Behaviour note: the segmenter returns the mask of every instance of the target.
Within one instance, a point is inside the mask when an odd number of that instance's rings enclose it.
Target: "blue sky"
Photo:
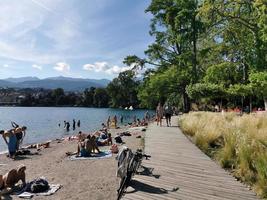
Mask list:
[[[153,39],[149,35],[149,25],[151,16],[143,11],[149,4],[150,0],[0,0],[0,78],[30,76],[36,76],[40,78],[55,76],[63,76],[99,79],[104,78],[112,79],[120,72],[128,68],[122,64],[124,56],[135,54],[139,56],[143,56],[143,52]]]

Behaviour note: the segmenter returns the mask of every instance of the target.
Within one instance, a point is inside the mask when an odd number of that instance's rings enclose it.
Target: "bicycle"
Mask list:
[[[127,166],[125,175],[121,178],[120,185],[119,189],[117,191],[118,197],[117,195],[117,200],[121,200],[120,199],[123,195],[130,184],[132,177],[137,173],[139,168],[140,168],[142,160],[145,157],[147,159],[151,157],[150,155],[143,154],[141,149],[136,149],[138,150],[134,153],[130,150],[132,149],[127,149],[127,154],[126,158],[124,162],[127,162]]]

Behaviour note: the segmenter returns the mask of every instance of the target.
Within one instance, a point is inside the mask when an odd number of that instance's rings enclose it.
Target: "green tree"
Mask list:
[[[104,88],[97,88],[96,90],[95,88],[94,99],[94,106],[99,107],[108,107],[109,100],[109,96],[106,89]]]
[[[111,98],[111,106],[114,107],[127,107],[132,106],[137,107],[139,103],[139,102],[137,98],[137,89],[139,85],[139,81],[137,81],[135,76],[135,72],[131,70],[126,70],[128,71],[121,72],[118,77],[113,79],[108,85],[107,88],[108,93]]]
[[[94,96],[96,88],[94,87],[89,88],[91,89],[86,88],[88,89],[85,89],[84,94],[83,92],[84,100],[83,105],[88,107],[92,107],[94,103]]]
[[[129,65],[134,63],[135,67],[143,67],[147,64],[156,67],[158,73],[153,74],[152,77],[146,80],[141,90],[139,97],[144,106],[145,104],[145,98],[149,98],[144,88],[148,85],[152,91],[154,86],[158,87],[154,80],[161,82],[164,87],[171,88],[171,90],[166,90],[164,96],[170,96],[174,91],[183,95],[184,109],[187,112],[189,108],[189,100],[185,89],[188,84],[192,82],[197,82],[200,76],[201,72],[198,62],[198,52],[197,48],[199,39],[204,30],[204,26],[198,16],[198,1],[194,0],[153,0],[146,11],[151,13],[153,17],[151,21],[151,27],[150,34],[155,38],[155,42],[147,47],[149,48],[145,52],[147,58],[140,58],[136,56],[127,56],[123,62]],[[169,68],[172,68],[170,70],[176,73],[175,84],[169,86],[170,81],[165,82],[165,75],[161,75],[161,73],[169,73]],[[155,105],[155,101],[150,101],[151,103],[147,102],[147,106],[151,107]],[[184,80],[184,73],[187,77],[185,82]],[[173,85],[179,86],[174,89]],[[159,90],[157,95],[161,95]]]
[[[54,89],[52,92],[52,97],[54,100],[55,105],[64,105],[64,98],[65,94],[63,89],[61,88],[56,88],[58,89]]]
[[[226,49],[228,56],[226,55],[228,59],[234,61],[238,60],[243,62],[244,64],[256,69],[261,70],[267,68],[266,61],[266,55],[267,47],[265,39],[266,37],[266,0],[258,0],[242,1],[230,0],[226,1],[222,0],[204,0],[204,1],[200,9],[200,14],[203,20],[204,18],[209,25],[210,29],[217,30],[217,35],[223,40],[222,44],[230,48]]]
[[[265,109],[267,112],[267,73],[266,71],[264,72],[257,72],[251,73],[249,78],[251,83],[252,90],[254,91],[255,95],[256,95],[264,100]]]

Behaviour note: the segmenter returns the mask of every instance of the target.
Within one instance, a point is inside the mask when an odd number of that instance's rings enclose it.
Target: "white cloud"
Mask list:
[[[103,72],[109,74],[119,74],[119,73],[130,69],[133,67],[120,67],[116,65],[112,66],[108,65],[108,63],[106,62],[96,62],[93,64],[87,64],[83,65],[83,69],[88,71]]]
[[[96,62],[93,64],[85,64],[83,67],[84,70],[99,72],[103,72],[109,69],[108,64],[107,62]]]
[[[4,68],[8,68],[10,66],[8,64],[4,64],[3,66]]]
[[[54,67],[55,70],[61,72],[69,72],[70,70],[70,65],[64,62],[60,62],[56,63],[56,65]]]
[[[39,70],[42,70],[42,66],[34,64],[33,63],[32,67]]]

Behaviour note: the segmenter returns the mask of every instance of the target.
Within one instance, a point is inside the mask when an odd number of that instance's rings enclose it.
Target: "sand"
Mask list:
[[[49,183],[56,184],[61,184],[62,188],[53,195],[44,197],[38,196],[33,197],[32,199],[42,200],[79,199],[83,200],[86,199],[95,200],[110,199],[108,200],[116,199],[116,193],[119,183],[119,178],[116,177],[117,161],[115,160],[116,154],[115,154],[110,158],[95,160],[85,160],[71,161],[66,157],[65,153],[69,151],[76,151],[77,145],[77,141],[64,141],[60,143],[53,141],[49,148],[38,151],[31,149],[32,154],[37,153],[39,154],[35,155],[20,156],[20,158],[14,161],[6,157],[6,155],[0,155],[0,174],[4,174],[13,168],[17,168],[18,165],[22,164],[26,165],[26,179],[29,181],[42,176],[46,177]],[[122,137],[126,146],[135,150],[143,145],[142,139],[135,137],[141,135],[143,139],[145,132],[134,130],[132,130],[132,136],[126,136]],[[126,131],[126,126],[121,129],[109,129],[113,137],[116,133]],[[14,195],[2,196],[1,199],[21,199]],[[99,148],[102,150],[108,149],[111,147],[108,146]]]

